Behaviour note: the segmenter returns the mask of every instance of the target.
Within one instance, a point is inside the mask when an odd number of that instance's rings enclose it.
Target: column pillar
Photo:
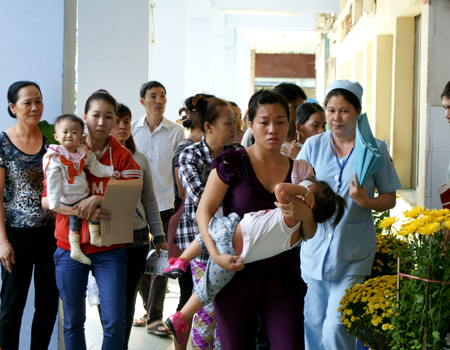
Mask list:
[[[232,101],[236,101],[236,85],[235,81],[236,73],[236,32],[234,28],[226,28],[226,34],[225,32],[226,42],[226,47],[225,51],[226,59],[226,72],[227,72],[224,83],[226,90],[225,96]],[[244,114],[247,104],[247,102],[244,106],[240,105],[239,106]]]
[[[134,121],[146,113],[139,101],[139,90],[141,85],[149,79],[150,46],[150,5],[148,0],[137,0],[130,2],[126,2],[119,0],[99,0],[95,1],[83,0],[78,0],[78,91],[77,114],[81,116],[84,112],[85,101],[95,91],[101,88],[105,89],[109,92],[120,102],[125,104],[131,109]]]
[[[392,93],[390,149],[396,168],[399,177],[403,188],[411,188],[411,169],[413,110],[413,99],[414,49],[414,18],[398,17],[395,24],[395,29],[393,55],[392,84]],[[396,155],[401,155],[401,157],[396,157]]]
[[[10,85],[16,81],[25,80],[36,82],[41,88],[45,107],[42,119],[52,122],[63,113],[74,112],[75,69],[76,2],[67,0],[57,2],[49,0],[40,1],[0,1],[0,11],[3,15],[0,24],[0,51],[2,55],[0,69],[0,91],[4,107],[1,132],[18,123],[6,114],[6,93]],[[34,313],[34,300],[35,294],[34,281],[32,278],[23,315],[20,336],[20,348],[26,349],[30,347],[32,321]],[[58,350],[58,321],[55,325],[49,348],[51,350]],[[0,289],[2,283],[0,279]]]
[[[449,125],[445,118],[440,96],[446,83],[450,80],[448,73],[450,69],[446,45],[446,35],[450,30],[450,24],[448,20],[450,13],[450,2],[444,1],[430,1],[428,5],[422,5],[421,32],[421,64],[420,117],[419,170],[419,188],[425,189],[418,193],[418,205],[424,205],[430,208],[441,208],[442,204],[436,189],[447,180],[447,169],[450,162],[450,150]]]
[[[236,61],[235,92],[236,90],[235,102],[239,105],[244,115],[245,110],[248,105],[248,102],[252,94],[250,91],[251,67],[251,55],[250,44],[245,42],[244,34],[238,33],[236,36]]]
[[[392,84],[393,40],[393,35],[377,35],[375,45],[374,59],[373,100],[374,132],[376,138],[386,141],[389,147],[390,143],[390,127]]]
[[[356,81],[362,84],[363,80],[363,53],[361,52],[355,52],[354,63],[353,69],[352,72],[352,76],[351,81]]]
[[[157,1],[153,13],[155,33],[154,40],[156,41],[152,45],[152,56],[150,59],[151,72],[148,80],[156,80],[162,83],[167,89],[167,98],[168,102],[166,108],[165,117],[173,121],[179,118],[178,111],[183,105],[186,95],[187,48],[188,28],[187,24],[189,10],[188,12],[187,0],[172,0],[170,1]],[[144,114],[143,107],[140,114]]]
[[[187,65],[187,97],[202,92],[214,93],[210,88],[210,68],[211,64],[210,60],[212,47],[211,38],[212,38],[211,29],[211,9],[210,0],[189,1],[188,36]]]
[[[366,112],[368,116],[369,121],[373,130],[374,126],[374,122],[372,109],[373,93],[372,94],[373,88],[373,42],[368,42],[365,47],[363,63],[363,80],[362,85],[366,87],[363,96],[363,107]]]

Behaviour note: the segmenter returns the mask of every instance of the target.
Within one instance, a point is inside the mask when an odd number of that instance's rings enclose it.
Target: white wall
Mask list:
[[[139,101],[139,91],[141,84],[149,80],[149,31],[149,0],[136,0],[129,2],[118,0],[99,0],[95,1],[83,0],[78,0],[78,96],[77,113],[80,117],[84,112],[85,103],[88,97],[95,91],[101,88],[107,90],[115,97],[117,101],[125,104],[130,108],[135,119],[145,114],[144,110]]]
[[[168,119],[174,121],[178,118],[178,110],[182,107],[185,96],[187,77],[187,65],[186,56],[187,48],[186,41],[189,35],[188,24],[188,12],[187,0],[172,0],[170,1],[158,1],[154,9],[155,42],[152,46],[152,55],[150,63],[152,70],[150,80],[157,80],[165,86],[167,91],[167,105],[165,115]],[[144,115],[144,110],[142,106],[139,116]]]
[[[447,38],[450,27],[448,19],[450,15],[450,3],[446,1],[433,1],[424,10],[422,16],[422,74],[421,79],[423,87],[421,94],[421,130],[426,130],[421,140],[421,156],[426,158],[420,162],[421,174],[425,188],[424,197],[420,195],[421,204],[431,208],[441,208],[441,202],[436,189],[446,181],[447,171],[450,161],[450,126],[445,118],[440,96],[446,83],[450,80],[450,71],[448,57]]]
[[[27,1],[25,6],[24,1],[0,1],[0,12],[2,16],[0,23],[0,51],[1,55],[0,62],[0,110],[2,114],[2,120],[1,131],[6,130],[17,122],[7,114],[7,90],[12,83],[21,80],[29,80],[37,83],[41,89],[44,101],[44,110],[43,119],[52,121],[58,116],[62,114],[63,74],[64,24],[64,2],[47,0],[40,1]]]
[[[250,76],[251,60],[250,44],[245,42],[244,34],[241,33],[236,35],[236,56],[235,87],[235,102],[240,106],[243,115],[248,105],[249,98],[251,97],[252,93],[250,90]]]
[[[448,122],[444,116],[445,112],[442,106],[427,106],[427,113],[428,117],[426,130],[428,143],[425,146],[427,150],[427,164],[425,168],[426,173],[425,198],[425,206],[428,208],[441,208],[442,206],[437,188],[447,180],[447,172],[450,162],[450,137],[449,139],[450,127]]]
[[[0,23],[0,64],[0,110],[2,114],[1,132],[16,124],[16,120],[10,117],[7,112],[7,91],[10,85],[16,81],[27,80],[35,82],[41,87],[44,103],[44,110],[43,119],[52,122],[55,118],[63,113],[63,99],[65,103],[64,112],[72,111],[69,104],[73,103],[74,77],[63,73],[75,70],[74,57],[74,47],[64,47],[74,44],[73,39],[75,32],[75,7],[72,3],[68,5],[68,11],[65,15],[65,1],[40,0],[42,1],[0,1],[0,12],[2,16]],[[34,282],[32,279],[23,316],[20,337],[20,349],[26,349],[30,347],[31,327],[34,310]],[[49,349],[53,350],[58,349],[58,335],[57,322],[55,326]],[[63,42],[66,34],[67,43]],[[65,18],[69,24],[65,23]]]

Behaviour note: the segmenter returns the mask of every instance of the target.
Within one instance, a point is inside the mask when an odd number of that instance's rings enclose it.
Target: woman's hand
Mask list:
[[[14,251],[11,245],[8,241],[7,241],[0,243],[0,259],[2,264],[9,273],[13,272],[12,271],[12,267],[11,264],[15,264],[15,258]]]
[[[236,272],[242,270],[245,266],[243,262],[237,262],[240,256],[234,255],[220,254],[213,258],[213,259],[216,264],[225,269],[231,272]]]
[[[297,221],[307,221],[312,219],[313,217],[311,209],[308,205],[314,205],[314,202],[311,203],[310,199],[306,200],[303,196],[292,196],[287,193],[283,191],[281,193],[285,199],[290,203],[286,204],[282,204],[276,201],[275,204],[281,211],[284,217],[291,220]],[[305,197],[308,198],[309,196]]]
[[[292,159],[296,159],[296,158],[299,153],[301,149],[301,148],[297,143],[293,142],[288,142],[290,143],[283,143],[281,147],[281,153]]]
[[[168,244],[166,243],[159,243],[161,244],[156,244],[155,247],[157,254],[158,258],[160,255],[161,250],[166,250],[167,252],[168,248]]]
[[[92,196],[83,200],[76,204],[73,208],[77,210],[77,216],[82,219],[88,219],[97,222],[101,219],[106,220],[111,220],[111,214],[108,210],[102,209],[100,207],[104,198],[100,196]]]
[[[365,187],[360,187],[358,181],[357,176],[355,171],[354,176],[354,178],[350,181],[349,190],[349,194],[351,199],[360,206],[364,208],[368,208],[368,202],[369,198]]]
[[[306,202],[302,199],[296,197],[303,197],[301,196],[291,196],[285,192],[282,192],[283,197],[290,203],[286,204],[282,204],[278,202],[275,202],[275,205],[282,211],[283,215],[286,219],[290,219],[298,222],[302,221],[301,228],[302,237],[306,240],[313,238],[316,232],[317,228],[317,223],[314,218],[313,214],[310,208]]]

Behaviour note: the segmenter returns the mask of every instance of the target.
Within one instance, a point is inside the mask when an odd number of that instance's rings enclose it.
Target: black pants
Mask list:
[[[144,274],[139,291],[143,300],[144,308],[147,312],[147,325],[148,325],[156,321],[161,321],[163,316],[164,301],[168,282],[168,277],[163,276]],[[161,220],[163,225],[163,229],[167,239],[168,226],[170,219],[173,214],[173,209],[171,209],[160,212]]]
[[[191,296],[193,291],[193,283],[191,269],[190,264],[188,264],[187,267],[186,272],[179,279],[178,277],[178,282],[180,289],[180,296],[179,303],[176,310],[177,312],[181,310]]]
[[[2,265],[1,269],[2,283],[0,295],[1,300],[0,321],[0,349],[5,350],[15,350],[19,349],[20,330],[22,317],[34,268],[35,306],[35,311],[32,324],[30,350],[43,350],[47,349],[50,341],[57,313],[59,296],[55,279],[55,268],[53,260],[53,255],[56,248],[56,241],[53,234],[54,227],[38,230],[39,240],[25,246],[13,246],[15,257],[15,264],[12,264],[12,273],[9,273]]]
[[[146,260],[149,250],[149,245],[145,245],[138,247],[125,249],[127,254],[127,270],[126,293],[127,300],[126,309],[126,329],[123,350],[128,349],[128,343],[131,331],[135,309],[136,297],[144,272],[146,264]]]

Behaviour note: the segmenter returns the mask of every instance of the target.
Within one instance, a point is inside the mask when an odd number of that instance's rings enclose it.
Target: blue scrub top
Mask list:
[[[375,229],[371,210],[358,206],[349,196],[349,184],[354,176],[354,151],[349,156],[339,159],[342,165],[348,160],[342,174],[342,182],[338,193],[347,201],[347,208],[341,221],[336,227],[332,228],[332,219],[322,224],[319,224],[314,238],[302,243],[301,254],[301,264],[302,274],[318,280],[334,280],[343,276],[354,275],[370,275],[377,245]],[[330,142],[331,132],[330,131],[312,137],[307,140],[297,158],[303,159],[312,164],[318,180],[327,182],[333,190],[337,191],[340,170]],[[383,141],[376,140],[386,165],[369,179],[364,185],[370,198],[374,197],[375,187],[380,194],[393,192],[402,187],[386,145]]]

